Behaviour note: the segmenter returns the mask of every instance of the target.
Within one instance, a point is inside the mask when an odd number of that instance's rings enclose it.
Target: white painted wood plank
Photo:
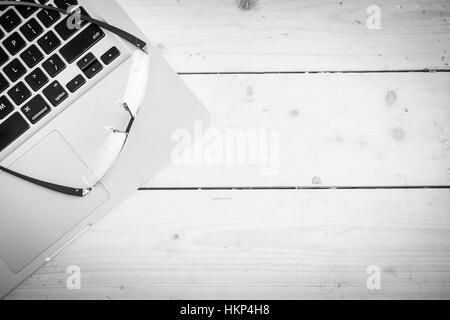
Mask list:
[[[260,169],[268,166],[221,162],[218,166],[204,162],[187,165],[173,165],[161,172],[148,183],[145,187],[183,187],[300,186],[385,186],[450,185],[450,74],[434,73],[385,73],[379,74],[299,74],[188,76],[182,77],[211,113],[214,122],[213,127],[225,133],[227,129],[276,129],[280,134],[278,155],[273,159],[278,160],[279,170],[272,175]],[[205,141],[205,149],[212,146]]]
[[[380,190],[272,191],[142,191],[137,193],[88,232],[14,292],[8,299],[38,298],[43,299],[67,298],[108,299],[136,298],[165,299],[218,299],[385,298],[449,298],[450,292],[450,190]],[[77,264],[82,270],[82,291],[72,291],[65,289],[66,267]],[[376,264],[381,270],[382,290],[369,291],[366,286],[366,268]]]
[[[237,0],[118,0],[123,7],[178,72],[208,72],[346,70],[395,70],[400,69],[449,68],[450,52],[450,4],[447,0],[435,1],[423,1],[406,0],[399,2],[387,0],[360,0],[338,1],[259,0],[249,11],[238,9]],[[375,3],[381,10],[381,30],[371,30],[367,28],[367,8]]]

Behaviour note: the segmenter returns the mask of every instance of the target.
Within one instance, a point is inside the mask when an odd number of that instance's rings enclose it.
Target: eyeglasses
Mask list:
[[[34,7],[57,12],[68,15],[76,15],[80,26],[82,21],[86,21],[105,29],[117,35],[140,50],[134,53],[133,58],[132,73],[128,82],[123,102],[119,103],[121,108],[130,118],[125,130],[109,127],[110,133],[100,150],[97,158],[91,168],[82,178],[87,187],[70,187],[52,183],[31,177],[9,169],[0,165],[0,170],[15,177],[44,188],[60,193],[77,197],[84,197],[92,191],[101,181],[108,172],[118,158],[125,145],[139,110],[139,104],[144,92],[136,92],[136,88],[142,88],[142,84],[144,73],[149,69],[145,67],[148,62],[147,55],[148,55],[146,42],[131,34],[123,30],[103,22],[70,10],[70,7],[66,10],[46,5],[36,3],[12,1],[0,1],[0,7],[7,6],[21,6]]]

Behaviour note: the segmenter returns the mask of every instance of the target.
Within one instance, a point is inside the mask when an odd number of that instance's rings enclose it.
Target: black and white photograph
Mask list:
[[[167,314],[167,319],[270,319],[277,314],[276,302],[314,300],[450,300],[450,0],[0,0],[0,300],[128,301],[133,300],[178,302]]]

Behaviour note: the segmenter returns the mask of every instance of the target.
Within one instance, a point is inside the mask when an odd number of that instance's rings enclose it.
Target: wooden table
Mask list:
[[[222,130],[254,128],[279,130],[279,169],[276,175],[263,175],[256,165],[175,165],[166,169],[11,294],[8,299],[53,299],[58,298],[117,299],[130,298],[169,299],[450,298],[450,59],[450,1],[376,0],[381,10],[381,30],[367,28],[367,9],[374,1],[259,0],[242,9],[237,0],[119,0],[122,5],[210,111],[214,127]],[[72,265],[80,266],[82,273],[82,289],[70,291],[66,287],[66,268]],[[374,265],[380,268],[381,290],[369,290],[367,268]]]

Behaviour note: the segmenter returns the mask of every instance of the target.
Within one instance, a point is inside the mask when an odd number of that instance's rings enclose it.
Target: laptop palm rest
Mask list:
[[[17,273],[42,254],[57,241],[86,218],[108,200],[109,194],[103,186],[99,185],[88,195],[84,198],[73,197],[57,193],[16,178],[5,173],[0,173],[0,256],[12,271]],[[10,168],[18,172],[43,180],[58,184],[76,187],[84,187],[83,176],[89,170],[84,163],[59,132],[54,131],[45,138],[14,163]],[[35,205],[30,205],[33,201]]]

